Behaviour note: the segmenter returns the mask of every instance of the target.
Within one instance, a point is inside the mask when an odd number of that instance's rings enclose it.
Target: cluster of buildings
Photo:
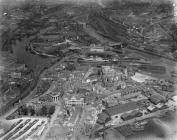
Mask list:
[[[113,64],[100,64],[97,60],[96,65],[90,62],[90,56],[89,60],[85,59],[83,63],[74,59],[70,60],[70,59],[55,67],[51,73],[49,73],[50,80],[53,81],[49,88],[41,98],[43,98],[43,102],[47,102],[50,104],[62,104],[62,109],[63,117],[64,121],[60,121],[60,126],[61,124],[65,127],[69,128],[72,133],[85,130],[87,127],[92,128],[96,125],[105,126],[109,127],[112,126],[124,126],[124,124],[133,124],[137,119],[141,121],[149,118],[153,116],[158,116],[159,111],[171,109],[173,101],[162,93],[170,90],[174,84],[167,82],[155,82],[155,79],[151,80],[146,80],[141,83],[139,83],[130,78],[134,71],[127,66],[119,67]],[[94,46],[88,51],[94,53],[105,53],[105,48],[101,46]],[[75,67],[74,70],[67,69],[68,63],[72,63]],[[142,130],[144,127],[140,124],[133,126],[138,128],[135,130]],[[85,65],[85,62],[89,62],[88,66]],[[83,58],[88,54],[86,54],[81,57]]]
[[[106,98],[105,99],[103,103],[105,107],[105,108],[102,112],[98,114],[98,117],[97,124],[102,125],[119,127],[120,126],[127,125],[127,121],[130,125],[138,120],[140,120],[138,121],[149,119],[153,117],[158,117],[159,113],[164,111],[175,110],[174,100],[173,102],[171,98],[166,98],[166,97],[155,92],[151,92],[151,94],[150,94],[146,91],[148,93],[143,93],[146,92],[142,90],[140,91],[136,90],[131,93],[137,96],[133,96],[130,98],[121,98],[121,94],[119,93],[113,95],[112,99],[111,96]],[[112,100],[117,102],[112,103]],[[142,98],[138,98],[139,95]],[[108,102],[111,100],[111,103]]]
[[[63,12],[64,17],[63,18],[59,16],[55,15],[50,17],[45,17],[43,20],[48,23],[49,28],[47,29],[46,27],[46,31],[38,37],[37,37],[33,40],[31,44],[32,44],[30,49],[32,53],[45,55],[46,56],[56,56],[60,57],[63,54],[67,54],[67,53],[80,51],[79,47],[73,46],[74,43],[74,45],[79,44],[85,45],[87,46],[93,43],[97,43],[98,41],[94,38],[92,37],[83,30],[83,24],[79,23],[74,20],[70,19],[70,15],[67,14],[67,12]]]
[[[134,70],[128,68],[135,65],[137,70],[155,73],[165,74],[167,70],[164,66],[147,65],[145,61],[141,61],[138,58],[126,57],[124,52],[126,47],[119,43],[108,45],[94,45],[99,43],[99,41],[87,34],[83,27],[86,27],[86,23],[82,22],[77,22],[73,17],[75,13],[66,8],[55,14],[52,13],[60,10],[61,7],[55,6],[49,10],[47,6],[42,7],[36,3],[31,10],[33,10],[40,15],[44,15],[39,22],[34,13],[34,20],[28,24],[26,20],[21,24],[30,25],[35,25],[29,30],[20,32],[17,38],[22,38],[21,36],[28,34],[29,36],[34,33],[40,28],[44,27],[44,33],[34,39],[31,43],[30,49],[31,53],[40,54],[44,55],[48,57],[54,56],[61,57],[71,55],[69,54],[76,55],[76,59],[70,58],[44,75],[38,83],[37,90],[35,97],[39,97],[36,102],[31,101],[27,106],[32,106],[34,110],[40,110],[44,106],[48,106],[53,105],[62,107],[59,113],[58,112],[59,123],[55,125],[61,125],[66,128],[76,136],[81,129],[85,132],[85,135],[89,135],[87,131],[91,129],[96,125],[102,126],[102,128],[115,126],[117,127],[132,124],[138,120],[142,120],[157,116],[160,111],[174,109],[174,105],[173,104],[176,99],[172,97],[171,93],[175,90],[173,83],[167,82],[152,81],[148,80],[143,81],[138,85],[130,76],[134,75]],[[87,18],[90,20],[88,24],[94,28],[109,34],[109,38],[116,41],[121,40],[127,41],[127,39],[134,44],[134,42],[140,43],[144,30],[142,27],[135,24],[131,29],[126,29],[130,27],[123,23],[115,23],[106,19],[103,15],[93,15]],[[8,73],[8,80],[3,84],[8,86],[1,86],[6,96],[10,94],[10,98],[14,98],[13,92],[19,93],[27,87],[32,79],[31,72],[25,65],[19,65]],[[131,49],[150,54],[155,54],[154,49],[150,50],[145,47],[139,50],[135,47]],[[145,123],[137,122],[134,128],[138,128]],[[22,86],[19,92],[14,88]],[[17,10],[17,11],[22,19],[21,10]],[[18,19],[17,15],[14,14],[14,19]],[[114,32],[108,29],[113,29],[116,27]],[[118,33],[118,37],[114,35]],[[125,126],[128,131],[129,129]],[[107,26],[102,26],[104,24]]]
[[[170,106],[168,103],[169,99],[162,94],[158,94],[159,90],[164,92],[168,91],[172,91],[173,85],[167,82],[159,83],[151,82],[147,80],[142,82],[143,86],[137,82],[130,78],[134,74],[134,70],[128,67],[130,66],[124,64],[124,61],[130,61],[129,58],[120,59],[121,57],[114,54],[116,52],[111,52],[116,50],[116,46],[112,46],[110,50],[106,47],[99,45],[92,45],[89,47],[79,49],[83,54],[76,57],[69,58],[61,64],[56,66],[55,68],[43,77],[43,80],[49,82],[50,86],[43,94],[39,99],[41,103],[48,104],[62,105],[63,121],[60,121],[60,125],[62,124],[63,126],[68,128],[74,133],[81,131],[81,128],[86,129],[86,127],[92,128],[96,125],[107,126],[116,126],[123,125],[129,122],[133,123],[137,118],[142,120],[145,118],[147,118],[157,112],[168,109]],[[122,48],[121,45],[118,45],[118,51],[122,52]],[[66,32],[71,28],[67,26],[68,23],[66,23]],[[70,50],[78,50],[78,47],[74,47]],[[141,69],[146,69],[145,65],[144,67]],[[64,22],[62,26],[65,26]],[[73,26],[77,26],[74,23]],[[47,37],[48,35],[51,33],[47,33]],[[71,40],[74,38],[70,38]]]

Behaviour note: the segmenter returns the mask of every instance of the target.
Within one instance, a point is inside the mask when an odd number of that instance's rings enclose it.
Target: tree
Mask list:
[[[35,113],[35,111],[32,107],[30,110],[31,115],[32,117]]]
[[[24,106],[20,108],[20,113],[18,114],[23,115],[27,115],[28,113],[28,109]]]
[[[66,67],[66,70],[72,71],[76,70],[76,68],[74,64],[68,63]]]
[[[42,116],[46,116],[47,114],[47,107],[46,106],[42,106],[41,110],[40,111],[40,115]]]
[[[55,106],[51,106],[49,109],[49,115],[51,116],[55,111]]]

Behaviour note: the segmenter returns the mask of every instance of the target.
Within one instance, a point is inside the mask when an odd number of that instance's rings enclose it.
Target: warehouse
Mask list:
[[[125,113],[121,115],[121,119],[125,121],[138,117],[141,117],[143,115],[142,112],[135,110],[129,113]]]
[[[137,109],[139,109],[139,105],[138,107],[137,102],[130,101],[132,102],[129,102],[125,104],[113,106],[109,108],[106,109],[107,113],[112,117],[110,118],[116,118],[117,115],[125,112],[131,111]]]

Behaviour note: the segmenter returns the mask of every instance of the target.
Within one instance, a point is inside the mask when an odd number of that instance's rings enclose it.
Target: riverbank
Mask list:
[[[32,80],[29,87],[22,92],[19,96],[14,99],[10,101],[5,105],[1,107],[0,112],[0,116],[4,115],[5,114],[13,108],[15,108],[18,103],[25,98],[29,98],[29,96],[28,95],[32,92],[30,91],[34,90],[38,82],[40,74],[42,74],[45,70],[49,68],[56,63],[62,58],[58,57],[60,58],[49,58],[51,57],[45,58],[41,57],[37,55],[32,54],[28,51],[26,49],[26,45],[28,45],[33,37],[34,36],[32,36],[28,38],[24,38],[21,42],[17,41],[15,46],[12,46],[13,51],[13,55],[16,56],[17,60],[18,61],[27,65],[33,72]],[[38,36],[42,33],[46,31],[48,29],[43,29],[37,34]]]

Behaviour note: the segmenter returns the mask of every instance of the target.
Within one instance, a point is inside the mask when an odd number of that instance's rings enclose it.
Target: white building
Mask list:
[[[53,102],[58,102],[60,99],[60,93],[56,92],[51,92],[53,93],[49,94],[52,99]]]
[[[71,99],[65,99],[66,105],[84,105],[84,98],[77,99],[76,97],[72,97]]]
[[[104,47],[103,46],[99,46],[91,45],[91,47],[90,51],[95,52],[104,52]]]
[[[53,102],[58,102],[60,98],[60,96],[58,95],[51,95],[52,97]]]
[[[155,105],[159,110],[161,108],[165,105],[163,103],[157,103],[159,104]]]
[[[151,105],[146,108],[151,112],[156,108],[154,105]]]
[[[21,73],[19,72],[20,73],[15,72],[11,72],[10,76],[13,78],[21,78]]]

